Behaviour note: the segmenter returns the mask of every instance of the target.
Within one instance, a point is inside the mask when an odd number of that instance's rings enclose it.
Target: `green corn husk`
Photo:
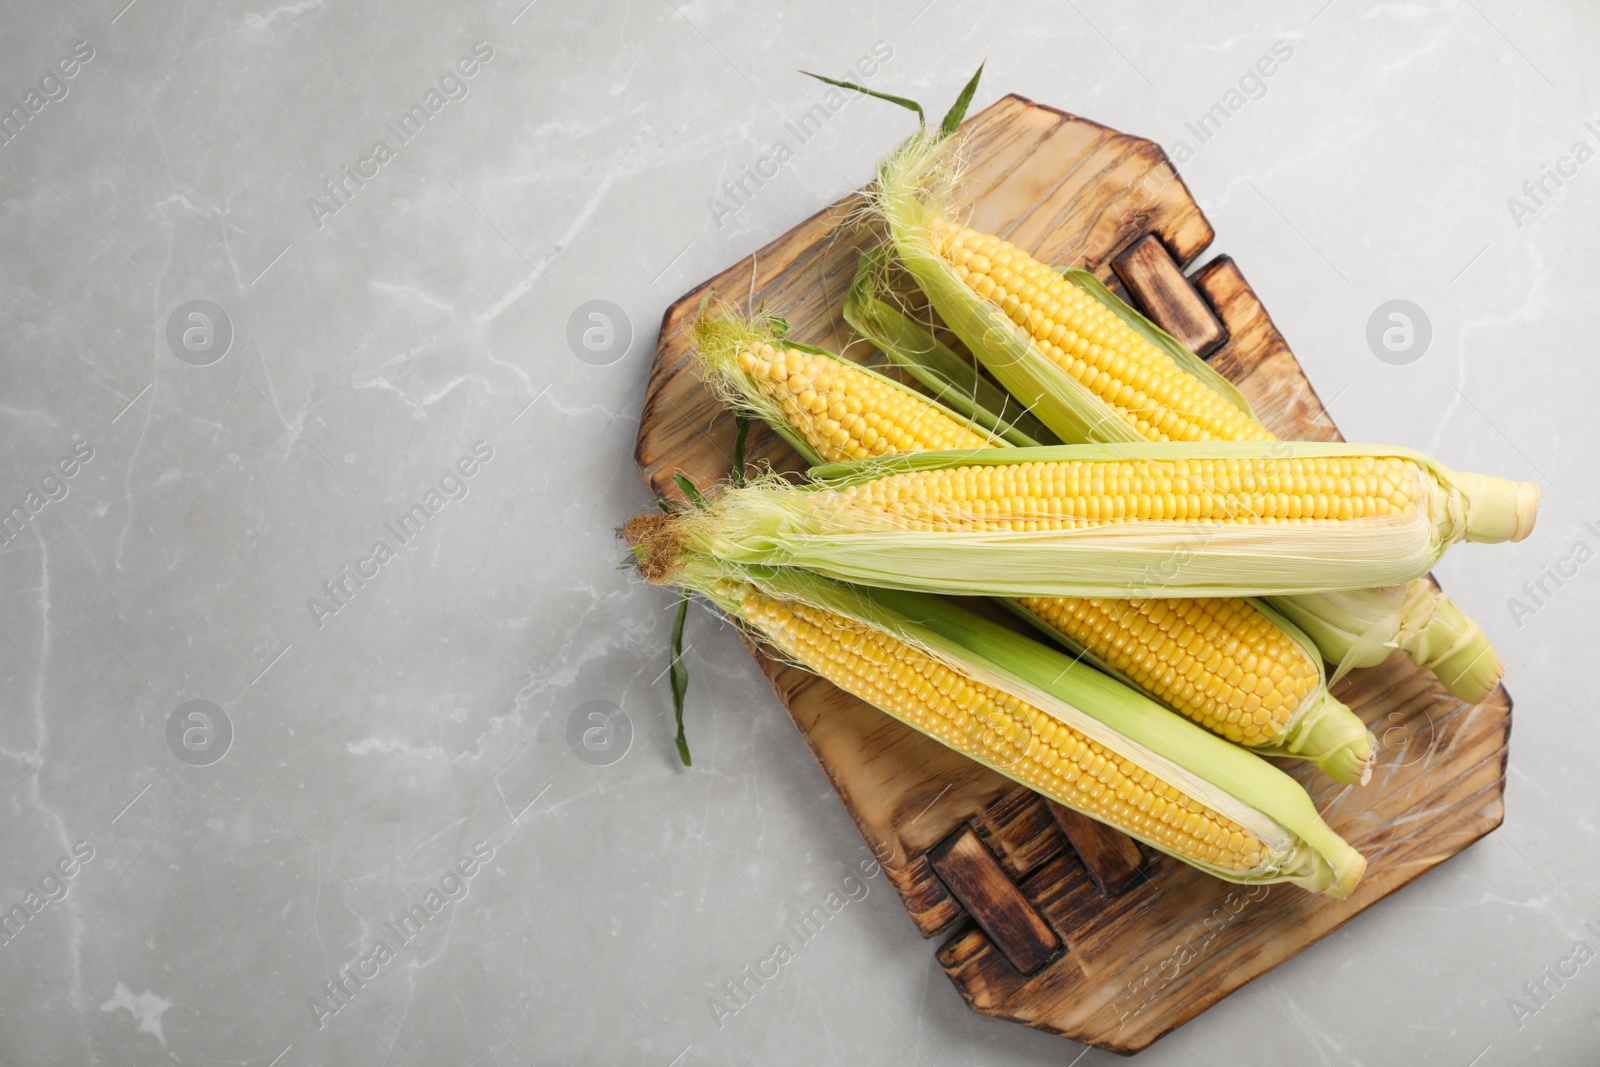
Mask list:
[[[1402,583],[1424,574],[1453,542],[1520,540],[1532,526],[1538,493],[1534,485],[1450,470],[1421,453],[1389,446],[1277,442],[1179,442],[1067,446],[916,454],[832,465],[814,470],[815,485],[791,486],[772,479],[724,493],[689,522],[692,533],[711,554],[739,563],[800,566],[840,580],[961,595],[1028,596],[1238,596],[1292,594]],[[1426,498],[1404,515],[1342,521],[1244,522],[1126,520],[1057,531],[920,531],[852,502],[847,488],[912,472],[1030,463],[1239,459],[1264,464],[1294,458],[1390,456],[1414,463]],[[1009,517],[1022,521],[1054,518],[1027,510]],[[935,517],[941,504],[924,501],[925,515]],[[944,519],[971,517],[952,510]],[[1009,518],[1004,509],[990,517]]]
[[[1381,664],[1395,649],[1401,650],[1418,666],[1434,673],[1449,693],[1468,704],[1477,704],[1495,690],[1505,667],[1478,623],[1463,612],[1448,595],[1436,591],[1425,576],[1404,585],[1273,598],[1274,605],[1303,629],[1326,658],[1337,665],[1329,684],[1339,681],[1351,669]]]
[[[1219,738],[1084,663],[941,598],[900,591],[857,587],[791,568],[742,566],[701,553],[684,534],[685,516],[648,516],[632,520],[623,531],[647,580],[694,590],[762,637],[762,630],[742,614],[741,600],[750,589],[786,602],[804,604],[885,633],[970,679],[1031,705],[1241,826],[1268,846],[1265,859],[1249,871],[1226,870],[1176,853],[1171,855],[1226,880],[1242,883],[1288,882],[1341,898],[1351,893],[1365,868],[1365,859],[1325,824],[1303,789],[1292,779],[1254,755]],[[1031,788],[1015,754],[1034,749],[1010,738],[928,735]],[[1110,824],[1164,852],[1163,845],[1132,822]],[[836,677],[826,663],[801,664],[849,688],[852,679]],[[1075,808],[1074,795],[1046,795]]]

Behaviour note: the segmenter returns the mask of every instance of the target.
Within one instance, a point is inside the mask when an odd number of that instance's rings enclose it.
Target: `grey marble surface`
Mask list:
[[[870,854],[732,633],[704,611],[689,617],[694,769],[677,765],[663,667],[671,600],[619,571],[614,526],[648,504],[630,457],[656,323],[671,299],[868,178],[876,156],[909,127],[894,108],[853,101],[743,204],[709,203],[822,95],[796,68],[842,73],[877,46],[890,52],[873,84],[943,104],[983,56],[990,62],[978,107],[1011,90],[1189,150],[1182,172],[1351,437],[1423,446],[1458,466],[1538,480],[1545,495],[1539,530],[1524,544],[1458,552],[1438,572],[1502,650],[1517,703],[1504,828],[1142,1054],[1145,1064],[1593,1064],[1600,1044],[1600,962],[1573,962],[1576,942],[1600,948],[1600,796],[1592,623],[1600,580],[1592,307],[1600,194],[1599,16],[1591,4],[1264,2],[1228,6],[984,4],[955,0],[767,5],[671,0],[602,5],[273,0],[9,3],[0,22],[0,108],[21,108],[0,145],[1,509],[23,508],[0,551],[0,898],[31,911],[0,946],[0,1064],[135,1064],[1098,1064],[1109,1055],[968,1013],[881,877],[847,881]],[[804,912],[841,886],[852,899],[746,1006],[720,1014],[709,1005]],[[1412,300],[1432,323],[1429,347],[1397,366],[1368,347],[1368,319],[1390,299]],[[596,299],[621,308],[609,349],[574,355],[568,323]],[[615,744],[585,762],[568,741],[598,710]],[[1245,76],[1278,41],[1292,53],[1267,80]],[[1188,127],[1220,101],[1229,117],[1202,142]]]

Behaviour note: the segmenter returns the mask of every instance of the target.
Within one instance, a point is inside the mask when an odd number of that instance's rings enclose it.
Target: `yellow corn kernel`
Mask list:
[[[1299,644],[1247,600],[1214,598],[1155,600],[1019,597],[1018,604],[1139,688],[1212,732],[1246,746],[1271,745],[1284,732],[1307,696],[1321,688],[1319,667]],[[1251,699],[1263,710],[1258,719]]]
[[[743,350],[738,357],[739,367],[762,392],[782,409],[786,422],[825,462],[859,459],[901,452],[987,448],[994,442],[924,400],[836,358],[763,344]]]
[[[1412,512],[1425,489],[1415,464],[1399,457],[1327,457],[1150,460],[1052,461],[957,467],[892,474],[846,488],[838,494],[843,506],[893,517],[907,529],[930,531],[1065,530],[1141,520],[1244,524],[1349,522],[1329,502],[1360,499],[1366,515],[1403,515]],[[1246,487],[1269,477],[1294,486],[1294,493],[1255,494]],[[1363,496],[1357,497],[1352,475],[1365,475]],[[1336,486],[1345,478],[1350,496],[1340,497]]]

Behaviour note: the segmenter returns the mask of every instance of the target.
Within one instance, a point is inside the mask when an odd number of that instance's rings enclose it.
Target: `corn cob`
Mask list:
[[[1135,316],[1084,272],[1059,273],[1010,243],[950,220],[939,210],[952,170],[953,140],[918,136],[908,142],[883,165],[876,204],[888,223],[895,249],[941,315],[997,379],[1065,441],[1172,440],[1272,440],[1241,397],[1202,362],[1175,344],[1158,347],[1134,325]],[[1418,665],[1434,671],[1453,694],[1473,704],[1490,693],[1504,670],[1481,628],[1420,576],[1403,591],[1347,592],[1335,601],[1315,594],[1277,606],[1304,628],[1340,672],[1381,662],[1391,648],[1403,648]]]
[[[1266,753],[1311,759],[1341,783],[1360,783],[1368,777],[1376,741],[1356,715],[1328,694],[1320,661],[1302,635],[1260,603],[1231,599],[1134,600],[1026,597],[1013,602],[1025,618],[1116,676],[1222,737]],[[725,403],[766,419],[812,462],[962,447],[976,448],[995,443],[974,433],[966,419],[854,363],[815,348],[798,349],[777,340],[764,320],[744,321],[725,308],[697,319],[695,332],[703,376]],[[830,422],[819,422],[817,414],[837,398],[865,400],[850,411],[861,421],[843,421],[844,408]],[[896,429],[870,430],[877,422],[887,422]]]
[[[1279,770],[1177,717],[1131,689],[1060,653],[937,597],[847,586],[791,568],[743,568],[693,551],[680,532],[682,517],[647,515],[632,519],[623,531],[647,580],[698,591],[783,654],[921,732],[1020,783],[1218,877],[1237,882],[1292,882],[1315,892],[1345,897],[1356,885],[1366,862],[1321,820],[1303,790]]]
[[[1011,243],[931,215],[926,220],[933,250],[977,296],[993,302],[1014,324],[1024,330],[1057,371],[1075,381],[1108,407],[1143,440],[1272,440],[1272,433],[1174,364],[1172,360],[1085,291]]]
[[[1451,471],[1422,454],[1395,448],[1318,443],[1168,442],[1133,445],[990,449],[886,457],[816,469],[812,486],[790,486],[774,478],[723,493],[689,525],[708,551],[736,562],[796,565],[843,580],[954,594],[1010,596],[1227,596],[1299,593],[1399,583],[1421,575],[1457,540],[1493,542],[1524,538],[1533,522],[1538,490],[1531,484]]]
[[[832,462],[924,450],[982,449],[1000,443],[995,437],[963,419],[930,405],[922,396],[886,377],[842,362],[836,356],[815,348],[784,342],[771,333],[768,319],[744,322],[725,309],[716,314],[702,314],[695,323],[696,350],[703,378],[724,403],[763,419],[815,462]]]

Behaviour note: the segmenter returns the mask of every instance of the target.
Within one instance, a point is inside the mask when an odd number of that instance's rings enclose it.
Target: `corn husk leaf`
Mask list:
[[[979,83],[986,63],[980,63],[980,65],[960,93],[941,121],[940,130],[941,135],[948,136],[956,131],[964,119]]]
[[[1477,704],[1493,693],[1505,668],[1481,627],[1423,576],[1406,585],[1275,598],[1274,603],[1301,626],[1327,658],[1337,666],[1329,684],[1335,683],[1353,669],[1381,664],[1393,650],[1400,649],[1420,667],[1433,672],[1451,695],[1469,704]]]
[[[675,617],[671,638],[670,681],[676,724],[675,744],[683,766],[691,766],[691,756],[686,737],[684,722],[685,699],[688,686],[688,672],[682,658],[683,650],[683,635],[689,603],[689,596],[686,590],[680,598]]]
[[[891,103],[911,111],[917,115],[920,126],[926,126],[926,118],[922,105],[915,100],[878,91],[848,80],[841,80],[801,70],[800,73],[829,85],[861,93],[880,100]]]

